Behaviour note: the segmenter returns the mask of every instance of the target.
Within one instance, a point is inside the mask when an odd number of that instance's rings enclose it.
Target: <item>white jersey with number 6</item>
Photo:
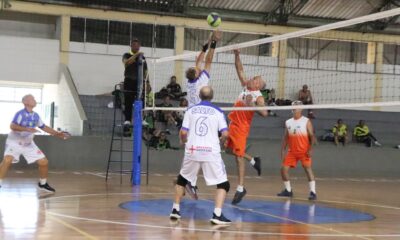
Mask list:
[[[188,80],[187,83],[187,93],[188,107],[190,107],[199,103],[200,103],[199,93],[201,88],[208,85],[210,78],[209,73],[205,70],[203,70],[199,75],[199,77],[193,80]]]
[[[182,125],[182,129],[188,131],[188,140],[185,146],[185,159],[200,161],[213,161],[215,156],[220,156],[220,142],[218,134],[220,132],[227,131],[227,123],[224,115],[221,109],[207,101],[201,101],[200,103],[191,107],[186,111]]]

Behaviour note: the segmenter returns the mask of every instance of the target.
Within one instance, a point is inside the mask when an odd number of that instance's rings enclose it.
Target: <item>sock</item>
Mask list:
[[[39,181],[41,185],[43,185],[47,183],[47,179],[45,177],[44,179],[40,178]]]
[[[175,210],[180,211],[180,205],[175,203],[173,205],[173,209],[177,209]]]
[[[238,185],[236,190],[239,192],[243,192],[244,190],[244,186]]]
[[[315,181],[309,181],[309,187],[311,192],[316,193],[316,190]]]
[[[255,162],[254,158],[253,157],[250,161],[250,163],[253,167],[254,166]]]
[[[220,208],[214,208],[214,213],[217,217],[221,216],[222,212],[222,209]]]
[[[0,179],[0,187],[2,184],[2,179]]]
[[[291,192],[292,191],[290,183],[290,181],[284,181],[283,184],[284,182],[285,189],[289,192]]]

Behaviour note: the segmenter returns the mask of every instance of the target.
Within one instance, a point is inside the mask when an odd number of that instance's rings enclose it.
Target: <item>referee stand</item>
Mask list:
[[[143,58],[140,54],[138,63],[138,89],[139,89],[136,100],[133,107],[133,116],[131,128],[133,131],[132,137],[124,137],[124,116],[123,112],[125,107],[123,103],[125,93],[134,93],[123,89],[123,85],[121,83],[115,85],[113,95],[114,96],[113,100],[114,108],[113,119],[112,134],[110,144],[109,152],[106,175],[106,183],[108,180],[110,173],[119,173],[120,177],[120,184],[122,184],[122,176],[128,174],[131,176],[130,180],[133,185],[140,185],[141,175],[146,174],[146,184],[148,184],[149,161],[148,156],[149,151],[147,148],[146,169],[143,173],[141,170],[142,148],[142,102],[141,98],[142,94],[143,70]]]

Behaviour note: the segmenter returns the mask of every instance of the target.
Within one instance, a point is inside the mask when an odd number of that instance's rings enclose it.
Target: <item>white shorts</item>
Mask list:
[[[216,154],[211,161],[197,161],[185,158],[184,158],[180,172],[183,177],[190,182],[196,182],[198,173],[201,167],[203,172],[204,178],[206,182],[206,185],[216,185],[228,181],[224,163],[222,159],[220,154]]]
[[[38,148],[34,142],[32,142],[29,144],[25,145],[21,143],[17,142],[9,141],[7,140],[6,142],[4,156],[13,156],[13,163],[18,163],[20,159],[20,155],[23,155],[29,165],[30,164],[35,162],[38,160],[45,158],[45,156],[42,151]]]

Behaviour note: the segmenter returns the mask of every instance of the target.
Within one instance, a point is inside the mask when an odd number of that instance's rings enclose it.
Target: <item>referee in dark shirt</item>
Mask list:
[[[124,76],[124,91],[126,91],[124,95],[125,99],[125,109],[124,113],[125,117],[124,128],[124,135],[130,135],[129,128],[131,124],[132,116],[132,103],[136,100],[139,89],[138,88],[138,66],[137,62],[140,54],[144,55],[140,50],[141,45],[139,40],[135,37],[131,42],[131,48],[130,52],[125,53],[122,58],[122,61],[125,67]],[[143,56],[144,61],[143,64],[143,80],[142,87],[143,89],[141,99],[144,100],[144,89],[148,71],[147,64]]]

